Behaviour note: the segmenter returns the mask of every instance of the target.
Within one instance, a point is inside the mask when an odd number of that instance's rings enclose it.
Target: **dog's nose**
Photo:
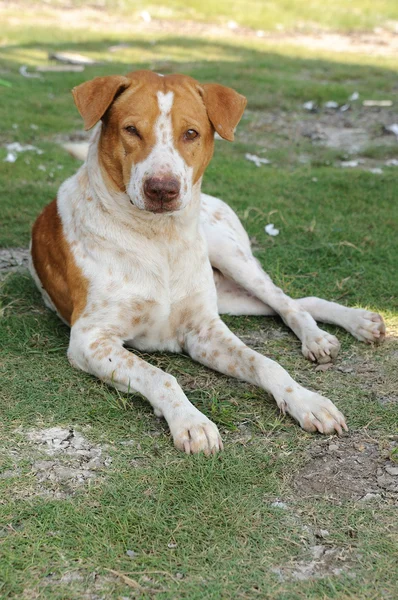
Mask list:
[[[144,182],[144,193],[147,198],[153,201],[159,201],[166,202],[171,201],[177,198],[180,192],[180,184],[177,179],[169,178],[163,178],[151,177]]]

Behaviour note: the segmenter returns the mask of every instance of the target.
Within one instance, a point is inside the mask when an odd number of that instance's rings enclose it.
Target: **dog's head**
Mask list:
[[[131,202],[140,209],[158,213],[178,211],[187,206],[192,196],[192,188],[201,178],[213,154],[215,130],[222,138],[230,141],[234,140],[234,130],[242,115],[246,104],[246,99],[230,88],[216,84],[201,84],[188,76],[180,75],[162,76],[149,71],[137,71],[124,76],[113,76],[99,77],[73,88],[73,94],[76,105],[84,121],[85,129],[90,129],[101,119],[103,124],[99,144],[99,154],[101,166],[116,189],[126,192]]]

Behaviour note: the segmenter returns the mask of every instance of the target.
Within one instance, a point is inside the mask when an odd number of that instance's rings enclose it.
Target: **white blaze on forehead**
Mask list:
[[[162,114],[169,114],[171,110],[173,102],[174,96],[173,92],[170,91],[165,94],[164,93],[159,91],[157,94],[158,102],[161,113]]]
[[[134,204],[140,208],[145,208],[145,198],[143,192],[143,184],[147,178],[169,175],[178,180],[181,186],[180,203],[180,209],[187,205],[192,195],[192,177],[193,169],[187,165],[180,153],[176,150],[171,113],[175,94],[171,91],[165,92],[158,91],[157,98],[160,113],[154,125],[155,144],[152,150],[145,160],[132,166],[131,178],[127,188],[128,193]]]
[[[174,96],[173,92],[168,92],[165,94],[158,91],[157,95],[160,114],[157,120],[155,128],[156,139],[157,145],[161,145],[170,147],[174,146],[173,141],[173,132],[172,128],[171,115],[170,115],[173,103]]]

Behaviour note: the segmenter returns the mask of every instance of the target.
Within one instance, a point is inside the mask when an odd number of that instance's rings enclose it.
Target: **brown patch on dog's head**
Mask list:
[[[161,76],[152,72],[143,70],[120,76],[98,77],[73,89],[73,95],[78,109],[83,118],[86,130],[92,127],[101,119],[103,124],[99,144],[99,159],[109,184],[118,190],[127,193],[132,203],[142,209],[154,212],[168,212],[184,208],[192,196],[192,188],[201,178],[212,157],[214,146],[214,130],[226,140],[233,141],[234,130],[240,119],[246,104],[246,99],[232,89],[216,84],[201,84],[188,76],[176,74]]]

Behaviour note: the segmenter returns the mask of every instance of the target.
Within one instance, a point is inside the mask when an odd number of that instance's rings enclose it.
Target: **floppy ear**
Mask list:
[[[234,141],[234,131],[241,118],[247,103],[246,98],[232,89],[218,84],[202,84],[199,89],[206,107],[209,119],[217,133],[223,138],[229,141]]]
[[[117,75],[113,76],[97,77],[72,89],[72,93],[74,98],[75,103],[84,121],[85,130],[91,129],[103,116],[114,100],[117,93],[125,89],[131,84],[131,80],[126,77]]]

